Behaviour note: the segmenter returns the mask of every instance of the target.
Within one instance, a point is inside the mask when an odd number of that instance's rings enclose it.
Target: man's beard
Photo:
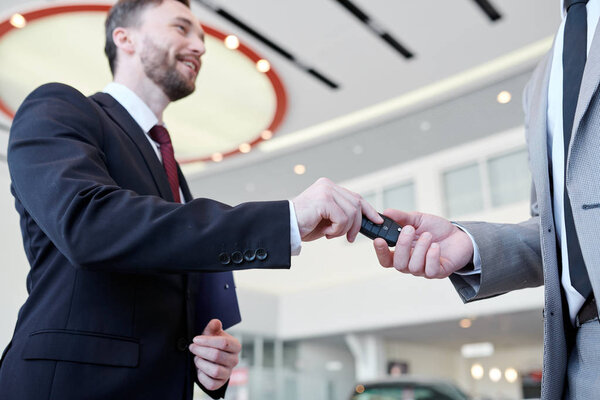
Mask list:
[[[195,81],[188,82],[177,70],[175,65],[169,65],[169,55],[167,50],[159,46],[150,39],[146,38],[144,44],[144,50],[141,55],[141,59],[145,74],[157,85],[161,88],[170,101],[175,101],[190,95],[195,89]]]

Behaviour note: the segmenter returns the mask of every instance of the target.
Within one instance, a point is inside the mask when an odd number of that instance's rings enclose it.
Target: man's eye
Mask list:
[[[176,28],[180,31],[184,33],[186,32],[186,28],[182,25],[176,25]]]

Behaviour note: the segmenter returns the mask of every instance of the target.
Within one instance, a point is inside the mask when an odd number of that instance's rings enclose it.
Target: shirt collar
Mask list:
[[[146,134],[159,122],[156,116],[142,99],[138,96],[129,88],[119,83],[111,82],[102,91],[110,95],[121,104],[137,123]]]

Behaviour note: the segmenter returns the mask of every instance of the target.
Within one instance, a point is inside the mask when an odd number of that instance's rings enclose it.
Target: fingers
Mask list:
[[[195,366],[196,364],[198,381],[207,389],[213,391],[218,389],[222,387],[227,381],[231,374],[230,370],[228,374],[223,371],[218,370],[204,364],[201,359],[195,356],[194,361]],[[223,378],[215,378],[211,376],[203,369],[207,368],[212,374],[220,376],[227,376]]]
[[[232,370],[239,362],[239,354],[241,350],[241,345],[237,339],[223,331],[221,322],[216,319],[209,321],[202,335],[197,336],[193,339],[193,343],[189,346],[189,350],[194,356],[194,362],[196,366],[198,379],[203,386],[210,390],[215,390],[223,386],[229,378]]]
[[[376,210],[358,194],[337,185],[328,179],[322,178],[293,200],[294,207],[302,240],[310,240],[324,236],[330,238],[347,235],[349,241],[353,241],[359,232],[363,213],[374,222],[379,223],[383,222]]]
[[[219,334],[222,330],[222,324],[220,320],[216,319],[212,319],[207,325],[204,330],[202,334],[203,335],[215,335]]]
[[[410,213],[399,210],[393,209],[387,209],[382,213],[386,216],[391,218],[395,221],[402,226],[410,225],[415,227],[419,225],[419,221],[421,214],[416,212]]]
[[[208,347],[224,351],[230,353],[239,353],[241,350],[241,345],[238,340],[224,332],[223,331],[223,336],[208,336],[204,335],[195,337],[192,344],[203,347]]]
[[[432,242],[432,235],[428,232],[424,232],[419,238],[416,243],[414,247],[408,263],[408,270],[412,275],[417,276],[425,276],[425,258],[430,246]]]
[[[426,256],[425,277],[430,278],[444,278],[448,276],[448,275],[440,261],[440,257],[441,253],[439,243],[432,243],[428,251]]]
[[[410,225],[406,225],[401,229],[395,249],[394,256],[393,265],[397,270],[401,272],[408,273],[408,267],[412,251],[413,251],[413,243],[416,237],[416,233],[414,228]]]
[[[380,238],[378,238],[373,241],[373,243],[378,260],[381,266],[385,268],[389,268],[394,266],[394,252],[390,250],[388,246],[386,241]]]
[[[347,233],[352,227],[356,216],[360,215],[360,208],[358,200],[346,197],[344,194],[337,192],[335,188],[334,189],[335,193],[333,194],[331,203],[326,205],[327,210],[325,216],[332,223],[322,232],[329,238],[338,237]]]
[[[232,368],[238,363],[239,359],[238,353],[234,352],[230,352],[216,348],[212,347],[200,346],[192,343],[189,347],[190,352],[196,356],[214,364],[220,365],[226,367]]]
[[[361,197],[360,199],[362,214],[364,214],[368,219],[377,224],[379,224],[383,223],[383,219],[375,208],[363,198]]]
[[[402,229],[394,250],[390,250],[386,242],[382,238],[375,239],[373,243],[378,261],[382,267],[387,268],[393,267],[401,272],[410,274],[416,276],[423,276],[427,278],[444,278],[449,275],[440,262],[441,252],[439,244],[434,242],[431,233],[425,232],[417,237],[415,230],[412,226],[408,225]]]

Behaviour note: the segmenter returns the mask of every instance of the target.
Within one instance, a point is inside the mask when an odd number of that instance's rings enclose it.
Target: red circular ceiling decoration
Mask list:
[[[240,42],[233,50],[225,46],[226,34],[204,24],[207,52],[203,59],[203,68],[198,79],[196,92],[187,98],[169,105],[165,113],[165,119],[173,136],[173,141],[180,163],[216,160],[241,152],[246,152],[261,141],[270,139],[282,122],[287,111],[287,97],[283,84],[275,71],[258,54]],[[88,95],[100,90],[111,80],[110,72],[102,50],[104,45],[104,19],[111,6],[104,4],[79,4],[49,7],[23,12],[0,22],[0,57],[3,61],[0,67],[0,112],[12,120],[18,106],[30,91],[44,82],[57,81],[70,84]],[[267,68],[260,72],[256,66],[262,62]]]

